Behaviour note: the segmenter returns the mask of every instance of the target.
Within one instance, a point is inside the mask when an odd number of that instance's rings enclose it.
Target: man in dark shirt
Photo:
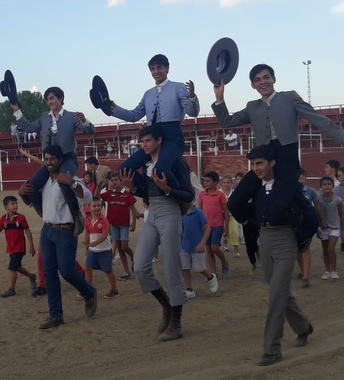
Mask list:
[[[155,166],[158,159],[162,141],[162,132],[159,126],[152,125],[140,130],[140,138],[144,152],[151,156],[151,161],[146,164],[143,171],[142,178],[137,182],[143,186],[136,188],[133,183],[134,174],[130,170],[127,174],[125,169],[120,175],[123,186],[128,187],[133,194],[144,198],[149,207],[148,219],[144,225],[136,247],[134,258],[134,271],[137,277],[141,291],[145,293],[151,292],[161,305],[163,309],[163,317],[158,329],[158,341],[168,341],[177,339],[182,337],[181,326],[182,305],[186,302],[186,296],[182,283],[182,271],[180,251],[182,228],[182,221],[179,203],[191,203],[194,197],[190,179],[190,171],[185,159],[178,159],[172,167],[172,171],[180,185],[179,189],[168,186],[166,176],[162,172],[162,179],[158,176]],[[159,281],[154,275],[152,261],[160,244],[164,253],[164,271],[169,295],[166,294]]]
[[[258,221],[261,226],[259,242],[260,258],[265,280],[269,285],[269,302],[264,335],[264,353],[257,365],[265,366],[273,364],[281,359],[281,340],[283,336],[283,326],[286,318],[294,333],[298,334],[294,346],[299,347],[306,345],[308,336],[313,332],[313,328],[308,319],[299,308],[294,297],[290,291],[292,274],[298,251],[298,247],[295,232],[288,222],[275,207],[275,201],[278,200],[279,194],[274,187],[274,173],[273,168],[276,162],[270,147],[266,145],[259,145],[246,155],[250,161],[252,170],[261,181],[262,185],[254,197],[253,201]],[[301,209],[304,216],[312,215],[315,211],[310,207]],[[302,207],[304,201],[293,199],[296,204]]]

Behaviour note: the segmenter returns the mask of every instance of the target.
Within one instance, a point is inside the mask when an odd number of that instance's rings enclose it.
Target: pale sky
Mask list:
[[[314,106],[344,104],[343,79],[344,45],[344,2],[340,0],[58,0],[0,0],[2,40],[1,45],[0,72],[1,78],[6,69],[11,69],[16,79],[18,91],[36,89],[43,93],[49,86],[60,86],[65,92],[65,109],[73,111],[82,111],[94,123],[112,123],[117,121],[92,107],[89,96],[93,75],[100,75],[106,83],[112,99],[121,106],[131,109],[137,105],[145,91],[155,84],[146,65],[152,56],[159,53],[167,55],[170,62],[169,79],[184,82],[190,79],[194,81],[201,106],[201,114],[212,114],[210,104],[214,101],[212,85],[207,77],[205,67],[207,56],[212,45],[221,37],[230,37],[237,43],[240,53],[239,68],[233,81],[226,86],[225,98],[230,111],[236,111],[244,107],[248,101],[259,97],[250,86],[247,73],[256,63],[267,63],[275,69],[277,91],[294,89],[307,101],[307,71],[303,61],[312,60],[310,67],[312,102]]]

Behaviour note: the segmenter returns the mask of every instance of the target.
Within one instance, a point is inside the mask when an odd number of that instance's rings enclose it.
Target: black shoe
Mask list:
[[[314,330],[312,324],[310,324],[308,328],[307,332],[301,333],[303,334],[298,334],[298,335],[294,343],[294,347],[302,347],[306,345],[307,343],[308,336],[312,334]]]
[[[74,215],[74,230],[73,232],[74,236],[79,236],[84,230],[85,218],[81,210],[78,210]]]
[[[282,356],[281,354],[274,354],[272,355],[264,354],[260,359],[257,364],[259,366],[268,366],[274,364],[279,361],[281,360]]]
[[[39,287],[35,289],[31,294],[31,295],[35,297],[38,296],[45,295],[47,293],[46,289],[42,287]]]
[[[39,329],[47,329],[59,326],[60,325],[64,324],[64,323],[63,319],[56,318],[50,317],[49,316],[39,327]]]
[[[93,287],[94,295],[92,299],[90,300],[85,300],[85,312],[86,316],[90,318],[93,317],[96,312],[97,308],[97,291],[95,287]]]

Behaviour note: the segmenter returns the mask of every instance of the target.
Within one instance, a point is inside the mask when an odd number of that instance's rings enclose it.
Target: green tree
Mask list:
[[[40,117],[42,113],[49,110],[45,100],[43,98],[42,94],[38,92],[31,93],[30,91],[23,91],[18,94],[18,99],[21,105],[21,109],[26,118],[30,121],[34,121]],[[16,121],[13,115],[13,111],[8,100],[0,104],[0,133],[10,133],[10,125],[12,121]]]

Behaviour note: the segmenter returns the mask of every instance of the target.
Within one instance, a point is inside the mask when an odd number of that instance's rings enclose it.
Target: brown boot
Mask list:
[[[159,342],[163,342],[175,340],[181,338],[183,335],[181,329],[181,316],[182,304],[181,306],[177,306],[171,307],[171,317],[170,322],[167,329],[161,334],[157,337]]]

